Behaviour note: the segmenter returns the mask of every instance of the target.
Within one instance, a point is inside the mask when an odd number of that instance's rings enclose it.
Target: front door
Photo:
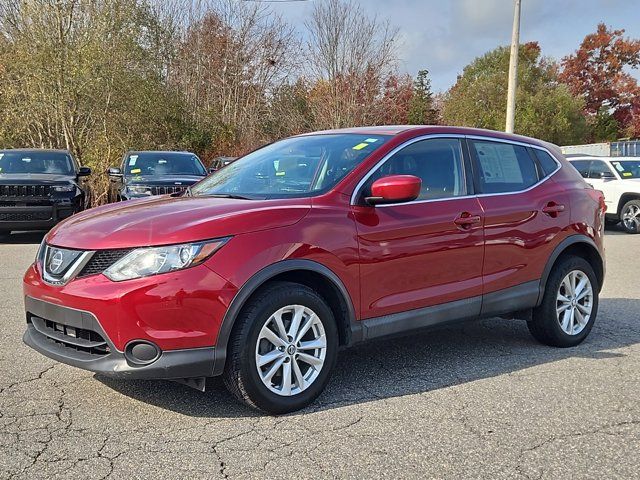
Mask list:
[[[479,313],[482,290],[483,240],[483,213],[477,199],[470,195],[470,175],[466,171],[462,140],[458,138],[427,138],[410,144],[393,155],[372,173],[356,197],[357,205],[353,207],[358,236],[360,258],[362,317],[367,319],[465,299],[472,299],[469,305]],[[385,175],[408,174],[422,178],[421,195],[414,201],[401,204],[366,206],[362,199],[369,194],[372,182]]]

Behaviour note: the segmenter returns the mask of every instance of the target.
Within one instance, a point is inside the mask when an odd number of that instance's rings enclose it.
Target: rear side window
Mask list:
[[[607,176],[612,176],[614,175],[608,165],[604,161],[598,160],[592,160],[591,165],[589,171],[589,178],[594,179],[601,179],[603,174]]]
[[[472,149],[479,166],[480,188],[482,193],[498,193],[515,192],[527,189],[537,183],[539,179],[535,163],[525,147],[506,143],[487,141],[471,141]]]
[[[558,167],[557,162],[546,152],[533,147],[533,151],[542,169],[544,176],[547,176],[554,172]]]
[[[569,162],[574,166],[579,173],[580,173],[583,178],[588,178],[589,174],[590,161],[588,160],[577,160]]]

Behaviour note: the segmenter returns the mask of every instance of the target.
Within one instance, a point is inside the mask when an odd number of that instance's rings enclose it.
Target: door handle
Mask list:
[[[472,215],[466,212],[459,215],[454,221],[456,225],[462,228],[468,228],[474,225],[481,223],[481,217],[477,215]]]
[[[561,204],[558,204],[552,201],[548,203],[542,208],[542,212],[554,218],[561,212],[565,211],[565,206]]]

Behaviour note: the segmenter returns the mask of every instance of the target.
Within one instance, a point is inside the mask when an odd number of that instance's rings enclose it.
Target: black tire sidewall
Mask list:
[[[246,392],[251,400],[257,407],[270,413],[285,413],[300,409],[314,401],[324,389],[336,361],[338,346],[338,336],[334,318],[331,310],[320,296],[306,286],[291,284],[272,291],[272,294],[253,312],[251,316],[242,320],[249,322],[241,353],[240,366],[240,373]],[[258,374],[255,359],[255,350],[259,333],[268,317],[279,309],[289,305],[303,305],[314,311],[324,326],[327,343],[325,362],[319,375],[310,387],[297,395],[288,397],[278,395],[270,391],[263,383]]]
[[[561,347],[570,347],[580,344],[589,334],[596,320],[599,306],[599,283],[592,267],[586,260],[580,257],[571,256],[560,262],[553,270],[548,280],[542,304],[534,316],[533,321],[541,323],[553,345]],[[558,320],[556,308],[557,294],[561,283],[569,272],[579,270],[586,274],[590,280],[593,291],[593,305],[591,315],[588,323],[580,333],[575,335],[570,335],[563,331]]]

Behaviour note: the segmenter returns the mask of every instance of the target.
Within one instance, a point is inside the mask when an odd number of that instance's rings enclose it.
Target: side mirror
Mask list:
[[[208,174],[212,174],[216,172],[218,169],[215,167],[210,167],[208,170]]]
[[[123,175],[121,169],[117,167],[111,167],[107,170],[107,174],[112,177],[120,177]]]
[[[80,167],[78,173],[78,177],[85,177],[91,175],[91,168],[82,166],[84,167]]]
[[[614,174],[610,172],[606,171],[604,171],[600,173],[600,178],[604,180],[609,180],[614,179],[616,178]]]
[[[422,182],[420,178],[412,175],[391,175],[379,179],[374,182],[371,187],[371,196],[365,198],[366,203],[370,205],[391,204],[413,201],[419,196]]]

